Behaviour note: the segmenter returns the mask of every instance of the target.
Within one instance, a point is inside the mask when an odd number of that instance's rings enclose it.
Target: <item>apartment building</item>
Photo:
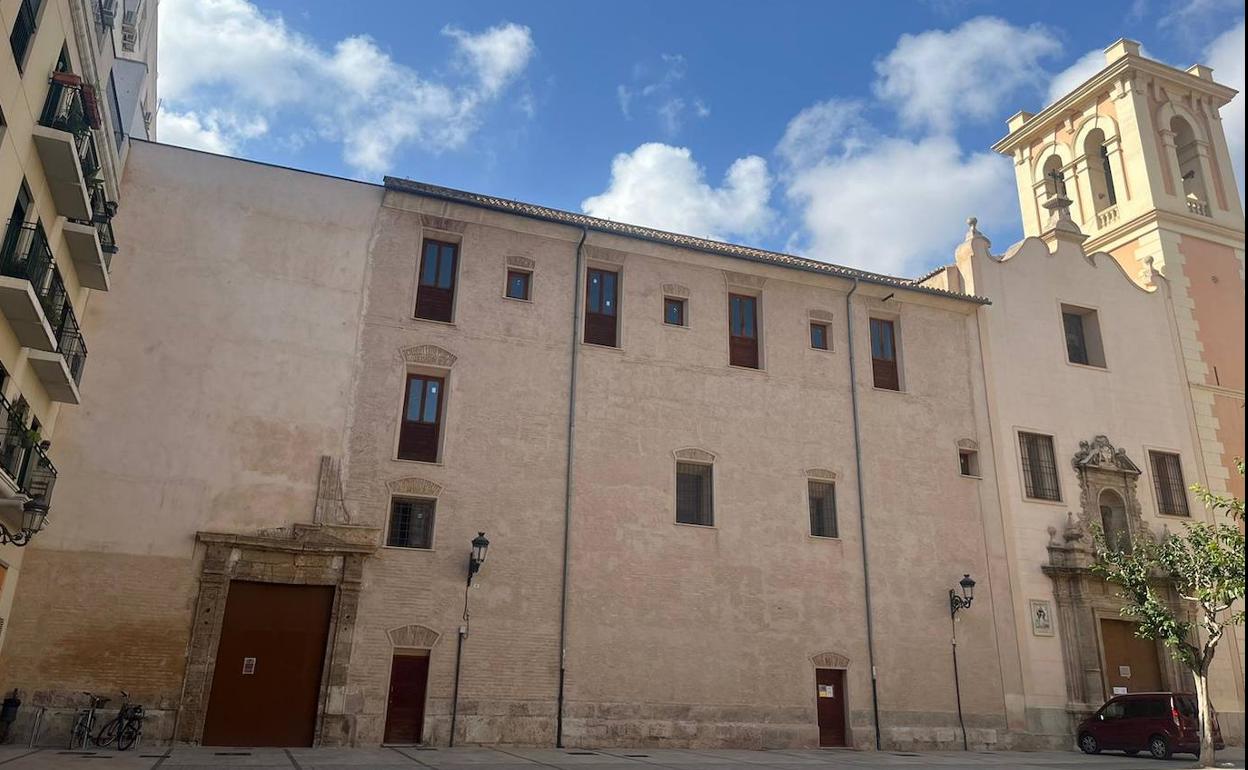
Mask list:
[[[0,255],[0,585],[0,650],[19,578],[24,547],[58,519],[52,493],[59,477],[55,436],[63,407],[81,404],[88,350],[82,322],[92,293],[109,291],[112,259],[120,248],[111,222],[118,206],[129,135],[150,136],[155,90],[155,0],[83,0],[3,0],[0,11],[11,49],[0,57],[0,205],[6,213]]]
[[[61,742],[85,691],[127,690],[148,708],[152,739],[215,745],[523,744],[527,745],[954,748],[1070,746],[1074,721],[1116,688],[1184,684],[1161,650],[1143,650],[1109,622],[1110,589],[1087,574],[1087,529],[1094,520],[1136,534],[1203,514],[1182,485],[1221,479],[1203,442],[1188,350],[1181,312],[1227,298],[1179,294],[1178,256],[1092,254],[1067,182],[1095,167],[1079,152],[1055,176],[1039,156],[1017,165],[1029,176],[1039,160],[1046,214],[1026,240],[998,257],[973,224],[954,264],[914,281],[391,177],[377,186],[143,142],[132,143],[117,226],[128,242],[109,302],[93,305],[92,409],[62,416],[57,506],[76,526],[47,528],[31,545],[0,667],[0,688],[21,688],[45,714],[40,742]],[[1128,129],[1124,104],[1158,83],[1179,103],[1200,93],[1215,113],[1230,93],[1207,77],[1146,61],[1123,41],[1110,48],[1108,68],[1067,99],[1013,128],[1012,138],[1093,127],[1129,155],[1157,129]],[[1242,643],[1222,659],[1215,699],[1227,737],[1242,736]],[[1144,192],[1157,168],[1130,161],[1110,185],[1129,223],[1153,216]],[[1242,316],[1243,270],[1208,274],[1238,288]],[[1235,425],[1211,427],[1233,454]],[[24,711],[13,733],[27,736],[33,711]]]

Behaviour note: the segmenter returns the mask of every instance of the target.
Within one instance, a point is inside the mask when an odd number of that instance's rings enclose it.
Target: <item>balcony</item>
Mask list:
[[[1194,214],[1206,217],[1212,217],[1211,211],[1207,202],[1201,200],[1194,195],[1189,193],[1186,197],[1186,203],[1188,211]]]
[[[1096,214],[1097,228],[1102,229],[1108,227],[1118,221],[1119,217],[1118,207],[1114,205]]]
[[[92,184],[91,200],[93,215],[90,221],[67,220],[62,229],[81,284],[93,289],[106,291],[110,288],[109,276],[112,255],[118,252],[112,228],[112,217],[117,204],[105,200],[103,183]]]
[[[56,339],[56,351],[31,349],[27,351],[30,364],[52,400],[64,403],[79,404],[80,398],[78,387],[86,361],[87,351],[77,318],[67,296],[59,274],[54,271],[43,304]]]
[[[0,246],[0,311],[9,322],[18,341],[25,347],[48,350],[55,349],[57,339],[55,329],[49,322],[45,307],[46,295],[54,269],[51,252],[41,226],[35,223],[10,223],[6,229],[3,242]]]
[[[49,501],[57,478],[57,470],[48,458],[39,435],[26,424],[25,404],[19,399],[19,406],[12,405],[0,394],[0,471],[0,495],[9,497],[25,495],[31,498],[43,497]]]
[[[71,219],[90,220],[93,214],[89,197],[88,180],[100,170],[99,155],[92,130],[100,126],[99,114],[94,89],[73,73],[55,72],[39,122],[34,129],[34,139],[58,213]]]

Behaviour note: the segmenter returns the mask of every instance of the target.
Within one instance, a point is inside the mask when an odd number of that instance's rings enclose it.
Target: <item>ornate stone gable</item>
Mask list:
[[[1072,463],[1076,471],[1092,468],[1131,473],[1137,476],[1141,474],[1141,470],[1128,458],[1124,449],[1115,448],[1105,435],[1097,435],[1092,441],[1080,441],[1080,448],[1073,458]]]

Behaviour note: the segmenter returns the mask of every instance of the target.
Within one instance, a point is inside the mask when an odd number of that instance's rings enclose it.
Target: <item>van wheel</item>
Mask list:
[[[1100,753],[1100,747],[1095,737],[1090,734],[1085,733],[1079,737],[1078,743],[1080,750],[1087,754],[1096,754]]]
[[[1153,735],[1149,741],[1149,751],[1152,756],[1157,759],[1169,759],[1172,755],[1172,751],[1168,741],[1163,735]]]

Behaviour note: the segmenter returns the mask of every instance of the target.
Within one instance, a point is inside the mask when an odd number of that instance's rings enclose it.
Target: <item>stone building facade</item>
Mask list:
[[[1110,596],[1086,577],[1086,526],[1099,518],[1138,532],[1166,521],[1151,498],[1150,450],[1177,456],[1188,481],[1206,481],[1195,412],[1174,407],[1191,391],[1170,275],[1087,251],[1070,204],[1054,192],[1053,219],[1001,258],[973,225],[953,264],[919,280],[900,279],[396,178],[374,186],[141,142],[131,147],[126,196],[145,216],[118,215],[136,246],[118,273],[117,302],[92,308],[85,321],[106,351],[90,411],[66,416],[58,450],[71,468],[58,499],[80,525],[46,530],[30,548],[9,641],[0,658],[0,688],[23,687],[46,712],[46,740],[61,741],[81,690],[127,689],[153,713],[155,739],[221,745],[519,744],[523,745],[956,748],[1070,746],[1070,720],[1105,694],[1110,666],[1098,634]],[[1215,698],[1228,736],[1242,735],[1242,644],[1225,657]],[[1105,359],[1072,364],[1063,305],[1082,310],[1083,354]],[[1020,434],[1050,438],[1047,467],[1022,460]],[[964,573],[977,580],[972,606],[952,614],[951,595]],[[1105,487],[1122,503],[1100,510]]]

